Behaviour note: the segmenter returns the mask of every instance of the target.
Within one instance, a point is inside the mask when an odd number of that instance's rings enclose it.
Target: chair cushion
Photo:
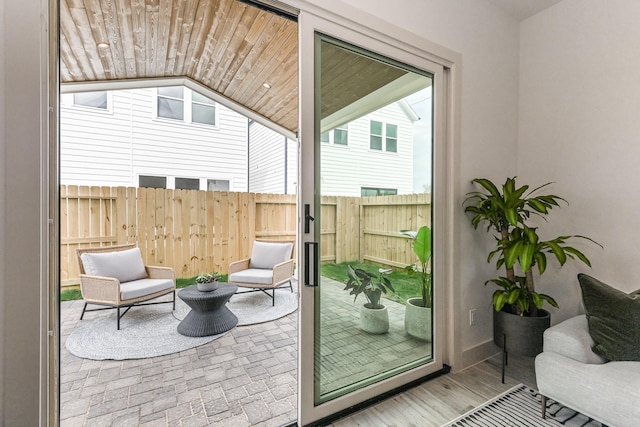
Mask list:
[[[148,277],[146,271],[139,248],[133,248],[127,250],[98,253],[82,253],[81,258],[86,275],[117,278],[121,283]]]
[[[255,241],[253,245],[251,258],[250,259],[250,268],[263,269],[273,269],[274,266],[291,258],[293,244],[289,242],[278,243],[276,242],[265,242]]]
[[[579,274],[578,279],[581,287],[589,328],[589,332],[595,343],[593,351],[611,361],[640,361],[640,303],[640,294],[627,294],[585,274]]]
[[[229,282],[234,283],[253,283],[257,284],[268,285],[272,284],[273,280],[273,270],[269,269],[263,269],[249,268],[251,269],[244,270],[234,273],[229,276]]]
[[[121,283],[120,288],[122,301],[140,297],[164,290],[173,288],[174,286],[173,280],[169,279],[150,279],[147,278]]]

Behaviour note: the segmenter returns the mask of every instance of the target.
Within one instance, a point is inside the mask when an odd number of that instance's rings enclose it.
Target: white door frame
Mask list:
[[[299,348],[299,372],[298,425],[305,425],[330,416],[347,408],[419,379],[441,368],[443,364],[450,364],[457,338],[452,332],[455,319],[453,312],[453,292],[454,274],[452,256],[455,239],[451,212],[455,211],[451,188],[454,184],[453,163],[457,138],[453,118],[457,116],[456,82],[458,55],[438,48],[438,55],[413,46],[432,46],[429,42],[416,43],[411,45],[346,19],[345,15],[337,16],[327,11],[307,11],[302,6],[299,17],[300,129],[300,179],[298,202],[300,222],[297,229],[304,230],[305,204],[311,205],[312,216],[319,199],[315,185],[315,124],[314,109],[315,33],[318,32],[370,50],[408,65],[434,73],[434,150],[433,154],[434,168],[433,178],[434,282],[442,284],[434,289],[434,305],[442,308],[435,313],[435,325],[443,325],[434,332],[434,362],[366,387],[358,391],[315,406],[314,401],[314,288],[304,286],[304,279],[300,283]],[[307,234],[300,232],[298,236],[298,247],[302,249],[306,242],[314,242],[314,232]],[[303,250],[299,252],[298,264],[302,269],[301,279],[312,265],[304,265]],[[370,20],[358,15],[359,21],[366,23]],[[414,43],[417,36],[413,35],[406,41]]]

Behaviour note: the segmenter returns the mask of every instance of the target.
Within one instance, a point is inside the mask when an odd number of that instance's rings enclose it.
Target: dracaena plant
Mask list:
[[[499,235],[495,236],[496,248],[489,253],[487,261],[491,262],[495,257],[497,270],[504,267],[506,275],[488,281],[484,284],[492,283],[500,287],[493,293],[493,304],[496,311],[507,308],[511,313],[535,317],[546,302],[557,308],[557,302],[551,296],[535,292],[534,271],[543,274],[547,267],[547,256],[555,258],[562,267],[568,259],[576,259],[591,267],[589,259],[580,251],[567,243],[573,239],[584,239],[601,246],[590,238],[579,235],[565,235],[544,241],[539,238],[538,228],[529,226],[527,222],[533,214],[545,218],[553,207],[559,207],[559,201],[567,202],[562,198],[553,194],[543,195],[536,195],[542,189],[552,183],[548,183],[530,190],[528,185],[517,187],[515,177],[507,179],[501,190],[488,179],[480,178],[472,181],[482,187],[484,191],[467,193],[465,212],[472,214],[471,222],[475,229],[482,223],[487,223],[487,231],[495,230]]]

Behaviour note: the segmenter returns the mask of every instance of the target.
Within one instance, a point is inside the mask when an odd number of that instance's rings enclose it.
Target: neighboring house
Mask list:
[[[247,171],[248,119],[228,108],[186,88],[172,87],[66,94],[62,94],[60,118],[60,167],[62,184],[118,186],[135,186],[206,190],[247,191]]]
[[[419,118],[405,101],[401,100],[322,134],[321,139],[321,191],[323,195],[364,196],[405,194],[413,193],[413,142],[414,130],[413,125]]]
[[[60,158],[61,184],[68,185],[123,186],[294,194],[297,190],[297,171],[298,143],[188,88],[170,87],[62,94],[60,115],[61,151]],[[418,118],[406,102],[400,101],[322,134],[322,195],[362,196],[411,193],[413,180],[413,124]]]

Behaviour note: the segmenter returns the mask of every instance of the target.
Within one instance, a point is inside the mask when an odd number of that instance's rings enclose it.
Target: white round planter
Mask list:
[[[424,341],[432,341],[432,309],[423,307],[422,304],[422,298],[409,298],[406,303],[405,320],[405,330],[409,335]]]
[[[387,307],[377,308],[367,308],[368,303],[360,307],[360,326],[363,331],[373,334],[383,334],[389,331],[389,319]]]
[[[210,292],[217,289],[219,284],[217,280],[212,282],[204,283],[197,283],[196,286],[197,290],[203,292]]]

